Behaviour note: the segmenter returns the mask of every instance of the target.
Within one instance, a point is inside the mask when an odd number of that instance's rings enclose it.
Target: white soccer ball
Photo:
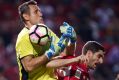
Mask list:
[[[49,35],[49,31],[46,25],[42,24],[36,24],[38,25],[33,25],[30,29],[29,33],[30,41],[34,44],[40,45],[44,45],[47,44],[47,43],[50,39]]]

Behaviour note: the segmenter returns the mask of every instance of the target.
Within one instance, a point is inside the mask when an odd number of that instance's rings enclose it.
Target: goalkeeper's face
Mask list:
[[[33,25],[41,23],[44,23],[43,20],[41,11],[37,5],[29,5],[30,10],[29,19],[30,23]]]

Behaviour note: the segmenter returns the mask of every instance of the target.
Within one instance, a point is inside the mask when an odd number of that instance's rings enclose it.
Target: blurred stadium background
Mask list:
[[[103,44],[106,49],[106,53],[105,57],[104,62],[103,64],[98,66],[98,68],[94,71],[90,71],[91,76],[93,76],[91,80],[115,80],[117,74],[119,74],[119,0],[35,0],[38,2],[39,6],[40,7],[43,14],[44,20],[46,24],[47,25],[59,36],[60,36],[59,25],[62,25],[63,21],[67,21],[68,22],[74,27],[77,33],[78,38],[77,45],[76,54],[79,55],[81,51],[81,49],[84,43],[89,40],[94,40],[98,41]],[[18,72],[18,68],[16,60],[15,45],[17,36],[20,31],[23,27],[20,25],[20,21],[18,15],[18,11],[17,9],[19,5],[23,2],[29,0],[0,0],[0,80],[18,80],[19,76]]]

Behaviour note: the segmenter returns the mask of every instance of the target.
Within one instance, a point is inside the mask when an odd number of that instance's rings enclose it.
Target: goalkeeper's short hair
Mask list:
[[[23,16],[24,13],[29,14],[30,12],[29,4],[30,5],[37,5],[37,2],[33,0],[29,0],[31,1],[28,1],[20,5],[18,8],[19,15],[21,20],[25,23],[25,20]]]

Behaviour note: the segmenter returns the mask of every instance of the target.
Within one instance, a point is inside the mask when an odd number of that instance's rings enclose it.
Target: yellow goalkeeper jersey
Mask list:
[[[30,40],[29,39],[29,31],[25,26],[20,33],[19,33],[16,44],[16,50],[17,60],[19,68],[19,70],[20,80],[56,80],[56,78],[54,74],[54,72],[52,68],[46,68],[46,67],[45,65],[39,66],[40,67],[34,70],[34,71],[29,73],[25,71],[25,70],[20,60],[21,59],[26,56],[30,55],[34,55],[34,57],[35,57],[39,56],[45,53],[45,51],[49,49],[50,43],[49,41],[48,44],[44,46],[40,46],[31,44]],[[49,28],[50,34],[50,36],[54,36],[55,38],[54,44],[55,43],[57,43],[59,39]]]

